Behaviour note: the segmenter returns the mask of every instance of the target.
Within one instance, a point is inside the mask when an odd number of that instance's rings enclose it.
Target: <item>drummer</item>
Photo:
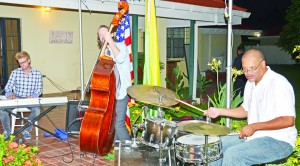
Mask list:
[[[255,49],[251,49],[245,53],[242,59],[242,68],[248,81],[247,81],[244,92],[244,100],[241,106],[232,109],[220,108],[214,108],[212,107],[205,111],[205,114],[210,117],[215,118],[219,116],[224,116],[236,118],[248,118],[248,125],[242,128],[239,135],[231,136],[225,136],[221,137],[222,143],[223,158],[209,164],[210,165],[236,166],[247,165],[253,165],[272,162],[283,159],[291,155],[295,146],[297,135],[297,131],[295,127],[295,100],[293,88],[286,78],[270,69],[267,65],[262,52]]]

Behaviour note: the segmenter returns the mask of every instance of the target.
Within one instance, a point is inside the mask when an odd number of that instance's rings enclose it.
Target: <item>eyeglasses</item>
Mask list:
[[[19,62],[19,65],[22,65],[28,62],[28,59],[22,62]]]
[[[259,66],[264,59],[262,59],[256,67],[249,67],[247,70],[246,68],[242,68],[242,69],[244,73],[248,73],[249,71],[252,72],[256,71]]]

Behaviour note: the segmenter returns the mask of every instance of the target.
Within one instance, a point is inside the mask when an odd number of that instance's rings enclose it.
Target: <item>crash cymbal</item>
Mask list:
[[[127,88],[127,92],[130,96],[136,100],[147,104],[154,105],[161,107],[168,107],[174,105],[178,103],[179,102],[174,99],[179,99],[178,95],[174,92],[170,90],[159,86],[139,85],[134,85]]]
[[[191,123],[187,122],[181,127],[183,127],[183,131],[185,131],[196,134],[200,134],[212,136],[216,136],[225,135],[230,133],[230,129],[224,126],[219,125],[202,121],[192,121],[190,122]]]

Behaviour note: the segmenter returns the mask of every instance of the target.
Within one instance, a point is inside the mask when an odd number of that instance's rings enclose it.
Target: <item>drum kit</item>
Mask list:
[[[141,141],[144,145],[158,149],[160,155],[159,160],[159,165],[164,165],[166,162],[166,158],[162,155],[164,150],[168,150],[169,158],[169,166],[172,162],[171,159],[170,150],[173,150],[174,154],[174,165],[179,165],[178,159],[183,165],[186,163],[196,165],[205,165],[222,157],[221,141],[219,136],[229,134],[230,132],[229,128],[211,123],[208,117],[206,121],[198,120],[191,120],[176,122],[163,119],[164,112],[162,108],[173,109],[171,106],[178,104],[179,102],[187,104],[179,99],[179,98],[173,91],[159,86],[135,85],[128,87],[127,92],[131,97],[137,101],[145,103],[147,105],[153,105],[158,107],[158,117],[144,117],[144,123],[140,125],[134,125],[133,130],[134,139],[133,143],[133,147],[137,147],[136,140],[136,136],[137,128],[143,129]],[[146,113],[147,116],[147,109],[143,109]]]

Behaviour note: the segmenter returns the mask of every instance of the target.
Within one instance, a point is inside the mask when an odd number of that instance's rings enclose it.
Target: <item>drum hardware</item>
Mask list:
[[[211,118],[208,116],[206,116],[206,122],[209,123],[211,122]],[[208,100],[208,110],[210,107],[210,97]]]
[[[149,110],[148,106],[144,105],[142,108],[143,114],[144,112],[144,117],[147,117],[148,115],[148,110]]]
[[[208,161],[208,135],[205,135],[205,142],[204,151],[204,155],[205,163],[204,161],[205,164],[203,165],[207,165]]]
[[[165,163],[166,162],[166,158],[163,157],[163,150],[162,152],[163,148],[162,150],[163,146],[163,133],[162,135],[163,131],[164,127],[165,127],[165,123],[163,122],[162,122],[159,124],[160,128],[160,136],[159,151],[160,156],[159,159],[159,165],[162,166],[164,162]]]
[[[165,112],[163,112],[161,107],[158,107],[158,115],[157,113],[158,117],[159,118],[163,119],[164,113]]]
[[[204,157],[206,165],[208,162],[208,155],[207,157],[208,151],[208,135],[205,135],[205,151],[204,155],[206,157]],[[206,116],[206,122],[208,125],[211,121],[211,118],[208,116]],[[210,106],[210,99],[208,99],[208,109]]]
[[[133,138],[134,136],[133,141],[132,147],[134,148],[138,147],[136,141],[136,136],[138,129],[136,125],[134,125],[132,129],[133,133]]]

